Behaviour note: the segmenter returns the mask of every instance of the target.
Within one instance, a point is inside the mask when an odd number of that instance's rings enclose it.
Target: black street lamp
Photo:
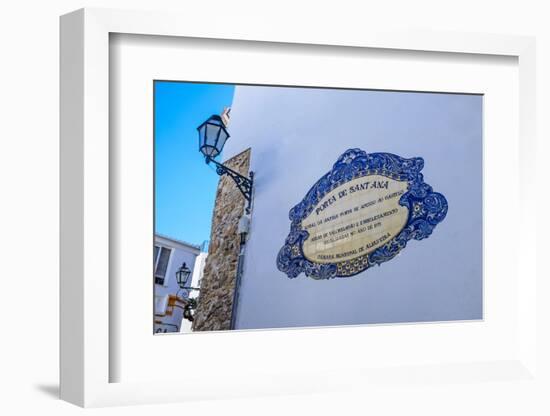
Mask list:
[[[187,266],[185,262],[184,261],[182,265],[176,272],[176,280],[178,284],[182,290],[184,288],[191,273],[191,271]]]
[[[186,294],[187,302],[184,308],[183,318],[193,322],[194,318],[194,311],[197,307],[197,303],[196,299],[189,298],[189,290],[195,290],[200,291],[200,289],[189,286],[186,286],[189,277],[191,273],[191,271],[184,262],[181,267],[177,270],[176,274],[176,278],[177,282],[180,287],[176,296],[178,295],[180,290],[185,290]]]
[[[191,273],[191,271],[187,266],[184,261],[182,265],[176,272],[176,280],[180,288],[175,295],[178,296],[181,290],[185,292],[185,297],[189,297],[189,291],[195,290],[196,291],[200,291],[200,288],[190,286],[186,286],[189,277]]]
[[[248,203],[246,210],[249,214],[252,200],[253,172],[250,172],[250,179],[244,176],[213,159],[222,152],[226,141],[230,136],[221,117],[217,115],[213,115],[197,128],[199,136],[199,150],[205,156],[205,160],[208,165],[211,161],[215,165],[217,174],[221,176],[226,174],[232,178]]]

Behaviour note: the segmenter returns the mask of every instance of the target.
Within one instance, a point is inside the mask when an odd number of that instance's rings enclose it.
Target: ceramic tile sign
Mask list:
[[[437,224],[445,218],[448,208],[447,201],[443,195],[433,191],[431,186],[424,182],[421,172],[425,162],[420,156],[408,159],[389,153],[367,153],[360,149],[349,149],[338,158],[331,171],[324,175],[309,191],[301,202],[290,210],[289,217],[291,221],[290,232],[277,257],[277,268],[292,279],[302,273],[314,279],[324,279],[349,277],[362,272],[370,267],[391,260],[405,248],[410,239],[421,240],[430,236]]]

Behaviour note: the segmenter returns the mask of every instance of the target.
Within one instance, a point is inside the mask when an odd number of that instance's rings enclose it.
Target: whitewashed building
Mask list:
[[[154,261],[155,306],[154,327],[154,333],[182,332],[191,331],[191,322],[183,318],[183,312],[189,296],[196,297],[195,293],[180,289],[176,279],[176,273],[183,263],[192,271],[185,286],[191,286],[196,287],[200,286],[200,279],[206,253],[202,253],[200,246],[162,235],[155,234]]]

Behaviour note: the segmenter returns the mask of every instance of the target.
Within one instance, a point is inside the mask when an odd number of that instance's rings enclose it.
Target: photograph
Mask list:
[[[483,94],[303,87],[291,85],[261,85],[155,80],[153,89],[154,159],[154,245],[151,249],[154,291],[153,334],[234,330],[273,329],[453,321],[483,320]]]

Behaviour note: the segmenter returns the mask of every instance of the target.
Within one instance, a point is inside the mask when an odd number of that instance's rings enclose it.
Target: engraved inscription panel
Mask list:
[[[399,204],[400,197],[407,191],[408,182],[397,180],[381,175],[367,175],[350,181],[334,189],[323,197],[308,216],[301,223],[303,229],[309,233],[309,237],[303,242],[303,255],[312,262],[321,263],[332,263],[350,260],[366,255],[386,243],[399,234],[408,221],[408,208]]]

